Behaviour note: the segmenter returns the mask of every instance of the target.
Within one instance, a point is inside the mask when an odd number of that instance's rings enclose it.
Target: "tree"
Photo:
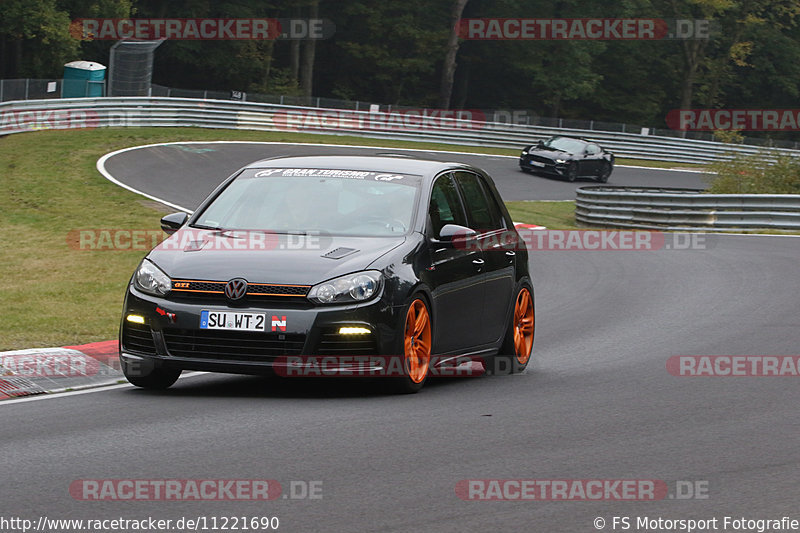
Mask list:
[[[439,99],[439,108],[444,109],[449,109],[451,99],[454,77],[456,66],[456,58],[459,46],[459,38],[457,24],[468,1],[469,0],[454,0],[452,9],[450,34],[448,39],[444,61],[442,68],[442,75]]]
[[[69,14],[60,8],[55,0],[3,0],[3,16],[0,20],[0,75],[4,78],[31,77],[50,78],[61,77],[64,63],[77,58],[81,43],[69,34],[70,21]]]

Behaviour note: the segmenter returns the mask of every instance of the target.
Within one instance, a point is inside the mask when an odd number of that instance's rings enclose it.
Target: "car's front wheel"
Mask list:
[[[415,295],[407,307],[403,326],[402,345],[400,352],[402,352],[404,376],[393,378],[395,392],[402,393],[416,393],[422,388],[429,375],[431,360],[432,338],[432,327],[430,314],[424,298],[420,295]]]
[[[566,178],[568,182],[573,182],[577,179],[578,175],[578,166],[576,162],[571,162],[567,168],[566,173]]]
[[[168,388],[175,383],[181,374],[181,370],[162,368],[153,368],[148,371],[145,370],[139,365],[127,363],[123,360],[121,366],[126,379],[132,384],[140,388],[160,390]]]
[[[610,163],[604,162],[599,175],[597,179],[600,183],[606,183],[610,176],[612,171],[612,167]]]

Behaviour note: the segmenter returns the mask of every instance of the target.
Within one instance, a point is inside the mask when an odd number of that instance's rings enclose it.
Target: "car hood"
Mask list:
[[[171,236],[150,252],[148,258],[173,279],[224,281],[239,277],[255,283],[296,284],[310,285],[341,275],[365,269],[373,262],[404,242],[406,237],[351,237],[316,235],[291,235],[260,232],[224,232],[183,228]]]
[[[567,160],[571,159],[575,156],[568,152],[557,150],[539,149],[533,148],[528,150],[528,155],[535,155],[541,157],[547,158],[552,160],[559,159],[565,159]]]

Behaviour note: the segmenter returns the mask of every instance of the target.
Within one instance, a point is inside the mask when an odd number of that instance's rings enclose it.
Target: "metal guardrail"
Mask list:
[[[45,129],[60,129],[117,126],[195,127],[336,134],[376,138],[424,141],[461,145],[506,148],[516,150],[552,135],[569,135],[589,137],[621,157],[683,163],[706,163],[728,158],[735,154],[755,154],[760,150],[754,147],[696,140],[645,135],[474,121],[421,115],[410,112],[391,113],[327,109],[246,102],[173,98],[106,97],[48,100],[31,100],[0,103],[0,135]],[[800,156],[800,151],[773,147],[774,152]]]
[[[772,230],[800,230],[800,195],[722,194],[704,194],[698,189],[596,186],[585,186],[577,189],[576,206],[576,219],[580,225],[601,227],[673,230],[682,231]]]

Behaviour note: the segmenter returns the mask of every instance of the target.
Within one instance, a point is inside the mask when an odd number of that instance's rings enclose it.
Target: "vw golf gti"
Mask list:
[[[311,156],[269,159],[248,165],[224,181],[191,215],[176,213],[162,218],[162,228],[171,235],[147,254],[134,273],[127,288],[120,331],[120,356],[124,373],[132,384],[147,388],[165,388],[175,383],[183,369],[252,374],[280,374],[306,356],[331,356],[340,375],[347,376],[356,356],[379,365],[389,357],[400,361],[400,371],[385,378],[395,392],[417,392],[436,368],[459,364],[465,358],[480,359],[487,373],[518,372],[526,367],[532,351],[534,331],[534,303],[527,251],[490,177],[480,169],[463,164],[383,157]]]

